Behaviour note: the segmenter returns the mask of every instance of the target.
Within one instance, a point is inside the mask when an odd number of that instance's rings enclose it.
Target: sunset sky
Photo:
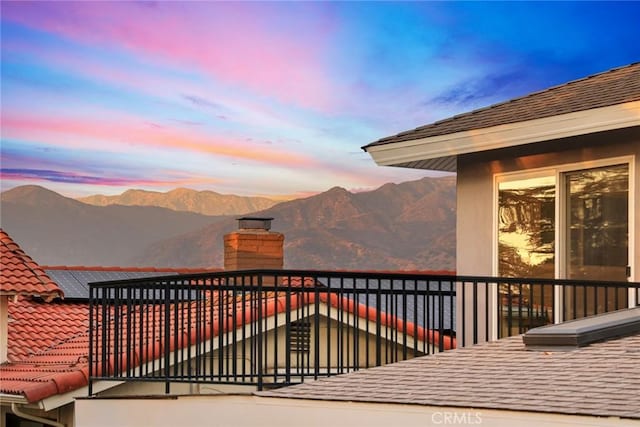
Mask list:
[[[5,2],[1,2],[2,26],[1,114],[2,190],[25,184],[38,184],[70,196],[119,193],[131,187],[160,191],[181,187],[247,195],[304,195],[339,186],[356,191],[374,188],[388,181],[400,182],[425,176],[427,172],[377,166],[360,147],[379,138],[456,114],[640,60],[640,2],[504,3],[415,2],[411,3],[357,2]]]

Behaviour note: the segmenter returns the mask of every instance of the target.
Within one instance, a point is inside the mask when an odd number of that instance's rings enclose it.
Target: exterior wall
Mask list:
[[[8,359],[8,301],[10,297],[5,295],[0,295],[0,363],[5,363]]]
[[[635,253],[630,253],[630,261],[632,269],[632,280],[640,281],[640,128],[630,128],[625,130],[621,130],[530,145],[516,149],[502,150],[460,157],[458,161],[457,190],[457,273],[461,275],[473,275],[490,276],[494,275],[494,254],[493,245],[495,233],[493,216],[495,211],[494,200],[494,174],[522,171],[584,162],[588,166],[587,162],[631,155],[635,156],[635,163],[631,168],[634,175],[630,177],[630,188],[634,191],[632,199],[635,203],[631,211],[635,217],[630,219],[630,228],[635,234],[630,238],[634,241]],[[458,314],[462,308],[458,301]],[[481,306],[490,302],[481,301]],[[471,307],[469,299],[467,307]]]
[[[178,383],[172,383],[170,389],[172,395],[222,394],[250,394],[258,389],[254,386],[248,386],[221,384],[200,384]],[[99,398],[106,398],[128,396],[163,396],[165,393],[165,387],[164,383],[158,382],[127,382],[123,384],[109,389],[98,394]]]
[[[637,426],[637,420],[508,411],[411,405],[320,401],[266,398],[251,396],[191,396],[160,399],[79,399],[76,403],[76,427],[121,426],[208,426],[212,427],[259,426],[297,427],[302,425],[310,427],[322,427],[326,426],[345,427],[365,425],[370,427],[447,425],[454,426],[484,425],[498,427],[519,426],[523,427],[580,426]]]

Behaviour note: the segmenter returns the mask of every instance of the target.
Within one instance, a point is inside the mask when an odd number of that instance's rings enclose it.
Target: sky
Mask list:
[[[640,60],[640,2],[216,2],[194,1],[19,2],[1,1],[1,190],[34,183],[72,197],[94,194],[118,194],[130,188],[164,191],[179,187],[243,195],[304,196],[340,186],[352,191],[371,190],[387,182],[399,182],[438,175],[427,171],[377,166],[360,147],[383,137],[454,115]]]

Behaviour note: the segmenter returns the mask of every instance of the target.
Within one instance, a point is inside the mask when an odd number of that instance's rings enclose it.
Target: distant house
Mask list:
[[[192,301],[171,303],[170,334],[166,335],[161,319],[167,309],[153,292],[143,311],[118,312],[136,301],[129,295],[125,296],[120,307],[116,304],[100,314],[107,330],[120,332],[118,345],[112,336],[109,341],[107,365],[96,360],[96,365],[105,368],[101,373],[119,377],[91,383],[93,394],[102,397],[160,394],[170,384],[161,381],[166,368],[193,380],[171,381],[171,394],[212,394],[254,391],[256,386],[243,386],[237,376],[256,377],[255,354],[258,333],[265,353],[263,375],[265,385],[284,375],[281,371],[287,367],[287,372],[324,371],[349,372],[355,366],[374,366],[381,353],[398,361],[398,351],[405,358],[438,350],[426,343],[439,340],[438,334],[346,299],[320,294],[299,294],[288,300],[283,295],[265,294],[261,297],[259,318],[256,310],[256,297],[247,295],[230,296],[227,292],[215,290],[223,284],[218,278],[209,292],[200,294],[171,287],[168,296],[176,297],[194,296]],[[139,283],[149,279],[182,282],[181,277],[200,277],[201,273],[213,274],[222,270],[63,266],[39,267],[2,230],[2,291],[17,296],[8,305],[8,360],[0,366],[0,403],[2,420],[11,426],[55,425],[74,426],[76,399],[88,396],[90,332],[89,282]],[[332,350],[316,357],[313,344],[315,339],[332,342]],[[227,259],[241,269],[246,266],[247,259],[235,252]],[[209,385],[196,381],[199,375],[219,378],[219,384]],[[296,288],[312,285],[295,279],[278,283]],[[228,239],[228,246],[243,247],[243,235]],[[442,337],[443,346],[448,349],[455,345],[451,337]],[[234,377],[224,381],[232,364]],[[26,276],[22,271],[37,272],[37,277]],[[353,353],[354,345],[360,346],[361,354]],[[16,261],[9,261],[16,253],[21,257]],[[279,347],[280,355],[268,353]],[[256,324],[264,325],[264,329],[257,331]],[[226,318],[233,311],[238,317]],[[374,329],[377,320],[382,328]],[[146,335],[142,339],[142,324]],[[30,291],[20,291],[19,286]]]

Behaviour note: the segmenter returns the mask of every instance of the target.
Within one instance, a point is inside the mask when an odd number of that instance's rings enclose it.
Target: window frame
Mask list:
[[[497,173],[493,174],[492,250],[492,268],[493,276],[498,277],[499,273],[499,263],[498,254],[499,235],[498,231],[499,223],[499,187],[500,183],[545,177],[555,177],[555,223],[554,238],[556,243],[554,253],[555,264],[554,269],[554,278],[559,279],[566,278],[567,270],[567,238],[568,233],[566,217],[567,213],[566,198],[566,174],[570,172],[627,164],[629,176],[628,225],[629,240],[628,255],[629,262],[632,266],[636,251],[635,244],[635,179],[635,155],[626,155],[616,157],[597,159],[586,161],[552,165],[538,168]],[[554,323],[562,323],[562,293],[558,285],[554,290],[555,295],[554,318]],[[497,285],[492,285],[491,293],[493,306],[497,308]],[[636,302],[635,293],[629,290],[629,307],[635,306]],[[497,312],[493,309],[494,325],[497,325]],[[632,281],[635,274],[632,270],[632,276],[627,279]],[[497,329],[494,333],[497,338]]]

